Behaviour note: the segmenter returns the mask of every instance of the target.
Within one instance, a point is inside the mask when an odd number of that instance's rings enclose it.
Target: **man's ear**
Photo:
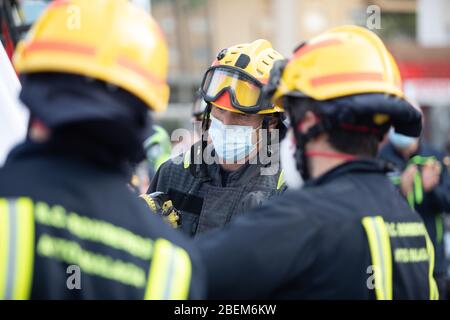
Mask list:
[[[311,111],[308,111],[304,114],[303,119],[298,125],[297,130],[301,130],[302,133],[304,133],[308,132],[310,128],[316,125],[319,121],[318,117]]]

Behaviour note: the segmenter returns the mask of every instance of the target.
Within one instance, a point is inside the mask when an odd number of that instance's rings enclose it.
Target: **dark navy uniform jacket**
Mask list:
[[[437,287],[432,275],[433,249],[420,216],[411,209],[386,176],[384,166],[373,160],[359,160],[347,163],[335,168],[317,179],[309,181],[302,189],[289,191],[260,208],[255,209],[248,214],[233,221],[219,232],[212,232],[199,236],[196,240],[207,268],[208,298],[307,299],[422,299],[437,298]]]
[[[99,161],[99,154],[109,155],[98,145],[83,140],[79,149],[68,146],[37,145],[29,142],[16,148],[10,155],[5,166],[0,169],[0,218],[4,224],[0,224],[0,254],[0,276],[6,285],[0,288],[0,299],[145,299],[168,299],[203,298],[204,288],[204,278],[198,255],[183,236],[174,231],[155,215],[150,214],[144,203],[131,193],[127,186],[129,179],[126,170],[107,161]],[[115,158],[114,153],[104,158]],[[82,278],[77,280],[77,269]]]
[[[435,273],[441,276],[446,272],[445,250],[443,238],[444,232],[443,213],[450,213],[450,176],[443,162],[444,155],[440,153],[421,142],[418,151],[411,156],[409,160],[405,160],[389,142],[380,152],[380,158],[388,161],[395,165],[396,171],[391,176],[392,178],[399,177],[409,163],[411,163],[413,158],[418,156],[425,160],[430,158],[434,158],[442,164],[442,170],[440,178],[440,182],[432,191],[427,193],[423,191],[423,199],[414,199],[413,207],[421,216],[426,226],[431,239],[435,247],[436,256]],[[421,189],[421,182],[417,187]]]

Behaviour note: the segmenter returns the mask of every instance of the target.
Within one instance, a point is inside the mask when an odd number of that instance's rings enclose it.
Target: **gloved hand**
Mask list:
[[[174,228],[178,228],[181,222],[181,215],[179,211],[174,207],[172,202],[167,194],[162,192],[156,192],[149,194],[143,194],[139,197],[146,201],[147,205],[149,206],[153,213],[157,214],[163,217],[166,222]]]

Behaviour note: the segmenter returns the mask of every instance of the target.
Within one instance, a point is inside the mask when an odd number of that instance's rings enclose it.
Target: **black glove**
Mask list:
[[[165,221],[174,228],[178,228],[181,222],[181,215],[179,211],[173,206],[172,202],[167,194],[162,192],[155,192],[150,194],[144,194],[140,196],[147,204],[152,211],[154,213],[162,216]]]

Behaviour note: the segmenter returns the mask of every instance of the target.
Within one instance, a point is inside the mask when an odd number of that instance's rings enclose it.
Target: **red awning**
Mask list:
[[[435,60],[427,62],[425,61],[399,61],[398,63],[401,75],[404,80],[407,79],[435,78],[446,78],[450,79],[450,59],[444,60],[438,61]]]

